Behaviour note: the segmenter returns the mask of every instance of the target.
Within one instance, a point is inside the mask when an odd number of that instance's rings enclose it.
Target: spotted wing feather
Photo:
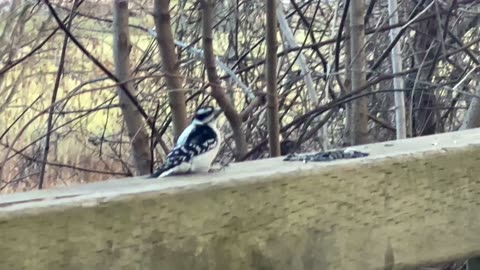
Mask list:
[[[151,176],[153,178],[159,177],[163,173],[167,171],[171,170],[183,163],[191,162],[194,157],[204,153],[214,148],[218,142],[216,133],[212,128],[207,125],[197,125],[189,130],[189,134],[184,141],[183,144],[177,144],[172,150],[167,157],[165,161]]]

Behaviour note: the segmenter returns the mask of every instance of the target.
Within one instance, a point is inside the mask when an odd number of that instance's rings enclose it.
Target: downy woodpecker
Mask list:
[[[218,117],[222,111],[209,106],[198,108],[195,114],[191,124],[181,133],[174,147],[168,155],[165,161],[149,178],[157,178],[178,174],[205,172],[209,171],[211,165],[219,150],[221,141],[221,136],[216,126]]]

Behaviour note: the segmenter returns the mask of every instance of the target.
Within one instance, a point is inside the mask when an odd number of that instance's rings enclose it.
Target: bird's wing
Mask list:
[[[181,139],[185,140],[181,144],[177,143],[177,144],[168,155],[165,161],[151,176],[151,178],[155,178],[159,176],[164,172],[172,169],[178,166],[183,163],[187,162],[191,162],[191,159],[196,156],[206,152],[214,148],[218,142],[218,138],[215,132],[212,128],[207,125],[197,125],[192,127],[188,135]]]
[[[161,175],[162,173],[172,169],[178,166],[183,163],[190,162],[192,155],[185,147],[181,146],[177,146],[169,153],[164,163],[158,168],[155,171],[151,176],[151,178],[155,178]]]
[[[218,142],[217,134],[215,132],[210,126],[206,125],[197,125],[189,135],[186,139],[186,141],[184,145],[189,151],[193,152],[193,156],[197,156],[214,148]]]

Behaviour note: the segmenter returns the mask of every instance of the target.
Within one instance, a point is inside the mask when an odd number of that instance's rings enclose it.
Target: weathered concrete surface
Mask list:
[[[143,269],[189,270],[196,269],[214,270],[369,269],[401,269],[413,265],[438,262],[473,255],[480,255],[480,129],[435,136],[363,146],[356,149],[373,153],[370,157],[356,160],[304,164],[273,159],[232,165],[225,171],[212,175],[172,178],[165,180],[125,179],[65,188],[3,196],[0,200],[0,270],[96,270]]]

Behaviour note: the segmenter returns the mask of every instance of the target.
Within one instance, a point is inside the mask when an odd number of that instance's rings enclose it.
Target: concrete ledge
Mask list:
[[[371,153],[367,158],[320,163],[283,162],[280,158],[231,165],[227,170],[216,174],[171,178],[163,181],[134,178],[2,196],[0,200],[0,269],[16,270],[25,269],[44,270],[166,269],[170,270],[215,269],[221,270],[278,269],[399,269],[422,264],[433,263],[480,254],[480,129],[363,146],[354,149]]]

